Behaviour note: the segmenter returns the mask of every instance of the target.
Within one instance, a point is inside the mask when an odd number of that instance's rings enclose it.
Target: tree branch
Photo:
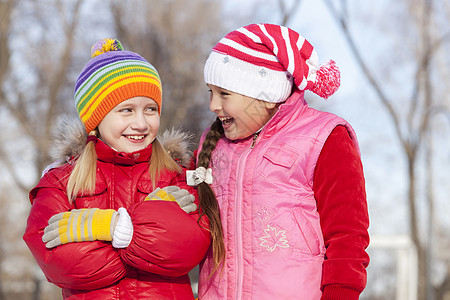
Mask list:
[[[22,192],[27,193],[28,193],[29,189],[29,187],[23,184],[22,180],[19,178],[16,170],[13,165],[11,161],[8,157],[4,148],[3,144],[0,144],[0,160],[4,165],[6,169],[11,176],[16,185],[17,185]]]
[[[395,131],[400,141],[404,148],[408,151],[412,151],[408,142],[408,140],[402,133],[400,125],[400,121],[398,117],[398,114],[395,110],[390,101],[381,88],[381,85],[377,81],[367,65],[364,61],[361,54],[354,41],[354,39],[349,30],[347,22],[345,17],[341,14],[339,14],[337,10],[333,5],[330,0],[323,0],[333,16],[340,26],[343,32],[349,46],[355,58],[357,63],[360,67],[363,72],[380,100],[387,110],[392,119],[394,125]],[[411,152],[410,155],[414,155]]]
[[[279,0],[278,2],[279,6],[282,16],[282,20],[280,24],[286,27],[295,10],[294,8],[299,6],[300,2],[300,0],[295,0],[290,9],[287,9],[285,4],[284,0]]]

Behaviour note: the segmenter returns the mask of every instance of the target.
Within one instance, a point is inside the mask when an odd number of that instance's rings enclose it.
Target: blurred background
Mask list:
[[[351,123],[358,134],[366,177],[367,197],[369,203],[371,244],[368,250],[371,257],[367,287],[360,299],[432,300],[450,299],[450,186],[448,178],[450,167],[450,6],[450,0],[399,0],[395,1],[327,0],[158,0],[102,0],[0,0],[0,299],[61,299],[60,289],[47,282],[22,239],[30,206],[27,193],[39,180],[43,169],[51,162],[52,138],[58,122],[70,115],[75,116],[73,93],[74,83],[80,71],[90,58],[90,48],[95,41],[105,37],[119,38],[125,49],[139,53],[155,66],[162,78],[163,92],[162,130],[175,127],[191,133],[195,144],[201,133],[215,118],[208,110],[208,92],[203,80],[203,65],[211,49],[224,34],[241,26],[256,22],[269,22],[289,26],[308,39],[315,48],[322,63],[334,59],[342,71],[342,84],[340,90],[326,102],[307,92],[307,100],[311,106],[340,115]]]

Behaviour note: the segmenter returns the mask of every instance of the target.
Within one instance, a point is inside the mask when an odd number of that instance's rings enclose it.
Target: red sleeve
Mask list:
[[[69,202],[63,186],[58,178],[64,178],[60,176],[54,176],[55,172],[49,172],[44,176],[36,187],[30,193],[30,198],[32,205],[27,222],[27,226],[23,238],[49,282],[53,283],[62,288],[92,290],[105,287],[125,277],[126,267],[115,250],[109,242],[88,242],[70,243],[50,249],[46,248],[42,240],[43,233],[50,217],[58,213],[70,210],[74,208]]]
[[[366,268],[369,262],[369,257],[365,250],[369,243],[368,227],[369,221],[365,190],[365,183],[362,165],[359,155],[345,127],[339,125],[332,132],[325,143],[318,160],[316,167],[313,187],[320,217],[326,250],[325,259],[323,266],[322,288],[323,292],[322,299],[343,299],[347,300],[358,299],[366,284]]]
[[[195,170],[196,168],[197,163],[198,149],[197,149],[193,151],[193,157],[192,155],[191,160],[189,166],[189,168],[187,169],[191,170]]]
[[[198,265],[205,255],[210,245],[210,235],[206,228],[201,227],[197,222],[199,217],[198,211],[188,214],[181,209],[177,203],[164,201],[145,201],[132,206],[128,209],[133,225],[133,235],[131,243],[127,248],[120,250],[120,254],[123,260],[128,264],[139,269],[153,273],[169,276],[180,276],[186,274],[197,265]],[[187,186],[184,174],[173,179],[170,185],[176,185],[183,189],[186,189],[196,196],[197,207],[198,205],[198,199],[196,190],[191,187]]]

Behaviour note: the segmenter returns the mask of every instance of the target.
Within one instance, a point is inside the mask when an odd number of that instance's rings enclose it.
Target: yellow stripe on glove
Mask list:
[[[169,193],[178,190],[179,190],[179,188],[175,186],[168,186],[170,187],[166,187],[163,189],[158,188],[156,189],[145,198],[145,201],[151,200],[155,200],[170,201],[176,202],[176,201],[175,197],[171,194]],[[173,189],[173,188],[177,188],[178,189]]]
[[[194,212],[197,208],[196,204],[194,203],[195,199],[194,195],[190,194],[186,189],[181,189],[177,186],[169,186],[162,188],[157,188],[145,198],[145,201],[153,200],[170,201],[178,203],[181,208],[187,213]]]
[[[115,223],[118,213],[112,209],[102,209],[95,208],[91,209],[77,209],[67,212],[57,214],[51,217],[48,222],[49,225],[45,228],[42,239],[48,249],[64,244],[72,242],[92,241],[96,240],[105,241],[111,241],[113,235]]]

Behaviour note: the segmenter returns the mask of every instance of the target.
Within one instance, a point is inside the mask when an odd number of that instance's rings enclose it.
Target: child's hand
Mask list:
[[[196,204],[194,203],[195,197],[186,190],[181,189],[177,186],[167,186],[162,189],[158,188],[156,189],[145,198],[145,201],[152,200],[170,201],[177,202],[181,208],[187,213],[194,212],[197,208]]]
[[[102,209],[95,208],[91,209],[74,209],[74,210],[57,214],[51,217],[48,222],[49,225],[45,228],[42,239],[48,249],[64,244],[72,242],[78,242],[99,240],[104,241],[111,241],[113,236],[114,228],[117,220],[118,214],[115,210],[109,209]]]

